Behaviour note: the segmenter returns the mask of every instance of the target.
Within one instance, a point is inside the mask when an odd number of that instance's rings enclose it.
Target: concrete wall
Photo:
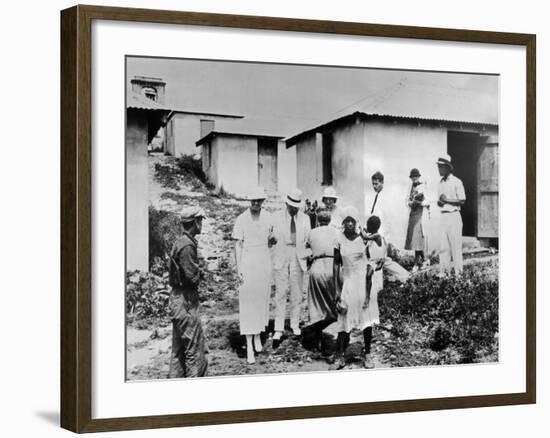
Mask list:
[[[248,193],[249,189],[258,185],[258,140],[254,137],[232,135],[230,136],[218,135],[211,141],[211,162],[209,167],[207,164],[208,158],[205,145],[202,157],[203,169],[209,181],[217,187],[223,186],[228,192],[238,195],[244,195]],[[296,152],[295,148],[286,149],[286,144],[282,141],[278,141],[277,156],[277,190],[282,196],[296,186]]]
[[[316,138],[314,135],[306,138],[301,142],[289,149],[295,149],[296,159],[296,180],[297,186],[303,193],[304,199],[314,200],[319,198],[322,192],[321,182],[320,177],[317,176],[317,165]]]
[[[217,187],[223,186],[226,191],[238,195],[244,195],[248,193],[250,189],[258,184],[258,152],[257,139],[253,137],[235,136],[218,136],[212,141],[217,153],[216,169],[217,175],[215,183]]]
[[[147,151],[147,137],[148,125],[145,111],[129,109],[127,113],[126,146],[126,238],[127,270],[139,270],[148,271],[149,244],[148,203],[148,174]]]
[[[142,89],[150,87],[156,90],[157,94],[157,102],[164,105],[165,97],[165,83],[156,81],[150,82],[146,80],[135,79],[131,80],[131,85],[132,91],[140,95],[143,95]]]
[[[428,198],[432,203],[430,210],[430,220],[426,226],[431,248],[439,248],[439,209],[436,204],[438,183],[440,179],[435,162],[441,153],[446,152],[447,148],[447,127],[435,127],[414,123],[399,123],[375,121],[370,121],[366,123],[364,148],[363,171],[366,188],[365,193],[366,207],[370,208],[375,194],[370,183],[372,174],[377,171],[381,171],[385,178],[384,191],[386,200],[390,199],[389,208],[393,213],[389,224],[393,243],[401,249],[404,245],[409,211],[406,205],[406,201],[410,188],[409,173],[412,167],[419,169],[426,184]]]
[[[296,187],[297,183],[296,166],[296,148],[294,147],[286,149],[286,144],[282,140],[278,142],[278,167],[277,165],[278,172],[277,179],[278,186],[277,191],[282,195],[286,194],[287,192]]]
[[[342,126],[333,131],[333,142],[332,169],[333,183],[332,185],[340,196],[338,203],[341,207],[351,205],[357,208],[360,214],[361,222],[365,223],[364,208],[364,195],[367,181],[363,177],[364,172],[363,159],[364,161],[365,124],[361,122],[357,122],[352,124]],[[318,167],[322,164],[319,162]]]
[[[418,168],[427,184],[428,198],[435,204],[431,209],[431,220],[426,226],[430,239],[430,247],[438,247],[439,243],[438,233],[439,211],[436,205],[439,176],[435,162],[441,152],[445,152],[447,147],[447,129],[443,127],[432,127],[424,125],[374,121],[353,123],[339,127],[333,131],[333,145],[332,166],[333,186],[341,197],[338,203],[342,206],[353,205],[359,210],[362,223],[368,217],[374,196],[371,183],[371,175],[380,170],[385,176],[384,194],[389,201],[387,206],[394,214],[387,221],[391,231],[393,244],[403,248],[408,220],[408,211],[406,200],[410,186],[409,171],[414,167]],[[303,191],[306,198],[320,200],[324,187],[322,183],[322,164],[321,133],[307,138],[296,146],[298,187]]]
[[[360,123],[340,127],[333,131],[332,166],[333,185],[340,197],[338,204],[342,206],[354,205],[362,213],[364,209],[364,192],[365,192],[362,161],[365,125]],[[296,149],[297,185],[303,192],[305,199],[320,200],[326,186],[322,184],[322,137],[320,133],[309,137],[291,149]]]
[[[219,155],[219,144],[216,137],[210,144],[205,144],[202,149],[203,149],[202,158],[202,166],[203,170],[209,181],[217,187],[219,187],[218,183]]]
[[[167,152],[173,156],[178,157],[183,154],[186,155],[194,155],[198,156],[201,152],[201,147],[196,147],[195,143],[201,138],[200,120],[214,120],[215,130],[230,130],[232,121],[236,120],[234,118],[194,114],[175,113],[172,117],[169,123],[173,123],[173,135],[167,136]]]

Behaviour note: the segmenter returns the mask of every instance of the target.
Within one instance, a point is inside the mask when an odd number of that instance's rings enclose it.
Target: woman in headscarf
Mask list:
[[[271,234],[273,229],[271,215],[261,207],[266,197],[264,188],[258,188],[249,195],[250,208],[244,211],[237,219],[233,231],[232,238],[236,240],[235,253],[237,270],[241,279],[241,284],[239,288],[239,321],[241,334],[246,336],[247,352],[247,362],[251,364],[255,362],[254,351],[261,352],[262,348],[260,333],[265,330],[268,323],[271,270],[271,262],[269,248],[270,244],[274,242]]]
[[[418,169],[414,168],[410,171],[411,186],[407,200],[407,204],[410,210],[405,245],[405,250],[414,250],[415,254],[415,259],[412,272],[415,272],[424,267],[425,261],[425,249],[426,245],[425,238],[425,231],[423,225],[424,210],[428,205],[425,194],[425,183],[420,179],[421,175]]]
[[[359,215],[357,209],[353,207],[348,207],[343,210],[343,231],[339,236],[339,240],[334,251],[334,271],[333,275],[337,299],[338,320],[339,330],[333,364],[330,369],[335,370],[345,367],[344,354],[350,340],[350,332],[355,328],[363,331],[365,347],[364,367],[369,368],[374,367],[370,355],[370,346],[372,338],[372,325],[378,322],[378,314],[377,293],[371,294],[367,286],[367,275],[371,276],[376,268],[380,271],[381,265],[368,270],[367,248],[370,240],[374,240],[372,233],[366,234],[364,239],[357,226],[359,219]]]
[[[322,353],[327,351],[322,342],[322,334],[324,329],[337,320],[337,316],[333,275],[333,264],[334,250],[338,241],[338,233],[336,229],[328,224],[331,222],[331,213],[326,210],[321,210],[317,216],[318,227],[311,230],[308,237],[307,244],[312,252],[310,260],[311,265],[309,271],[308,297],[309,325],[304,331],[311,330],[314,336],[313,343]]]

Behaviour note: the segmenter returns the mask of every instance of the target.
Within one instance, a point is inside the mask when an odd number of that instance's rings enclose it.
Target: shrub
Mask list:
[[[179,169],[171,165],[157,162],[154,167],[155,171],[155,179],[164,187],[175,190],[179,190]]]
[[[155,209],[153,206],[149,206],[149,267],[151,268],[160,261],[165,261],[178,234],[181,229],[180,222],[178,215],[173,212]]]
[[[196,157],[192,155],[188,155],[182,154],[176,161],[179,169],[183,172],[188,172],[194,174],[201,182],[206,183],[207,178],[202,168],[202,160],[200,157]]]
[[[163,318],[167,318],[169,310],[168,305],[170,291],[167,276],[158,276],[151,273],[138,271],[129,271],[126,275],[126,312],[130,320],[140,321]]]
[[[163,187],[174,190],[179,190],[182,185],[189,189],[199,191],[204,190],[205,186],[206,176],[202,170],[202,163],[200,158],[196,158],[190,155],[183,155],[178,158],[169,157],[161,162],[155,163],[155,178]]]
[[[468,363],[475,362],[487,357],[495,357],[498,353],[498,279],[495,274],[495,266],[489,263],[466,266],[464,274],[460,277],[447,277],[439,278],[429,273],[414,276],[403,285],[388,283],[379,296],[381,317],[383,324],[388,327],[395,342],[388,342],[388,357],[398,358],[397,365],[414,365],[430,363]],[[455,353],[450,355],[450,349]]]

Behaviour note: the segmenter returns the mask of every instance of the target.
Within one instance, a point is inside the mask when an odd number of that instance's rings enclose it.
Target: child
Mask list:
[[[361,235],[366,245],[367,265],[366,293],[364,306],[365,312],[363,327],[363,331],[365,354],[364,364],[365,368],[373,368],[374,364],[370,355],[372,338],[373,325],[379,323],[378,292],[383,288],[383,276],[382,267],[387,254],[387,245],[384,238],[378,232],[382,223],[379,217],[372,216],[367,220],[366,229],[361,231]]]

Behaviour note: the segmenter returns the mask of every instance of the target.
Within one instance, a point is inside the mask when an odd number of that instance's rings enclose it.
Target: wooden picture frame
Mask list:
[[[75,432],[89,432],[280,420],[448,409],[536,403],[536,166],[535,83],[536,35],[526,34],[325,21],[267,17],[88,6],[76,6],[61,12],[61,426]],[[91,73],[92,69],[91,30],[93,20],[104,20],[287,31],[462,42],[472,42],[522,46],[526,48],[526,163],[527,206],[526,217],[526,352],[526,391],[522,393],[327,405],[169,415],[92,419],[92,412],[92,186],[92,156],[91,152],[92,118]]]

